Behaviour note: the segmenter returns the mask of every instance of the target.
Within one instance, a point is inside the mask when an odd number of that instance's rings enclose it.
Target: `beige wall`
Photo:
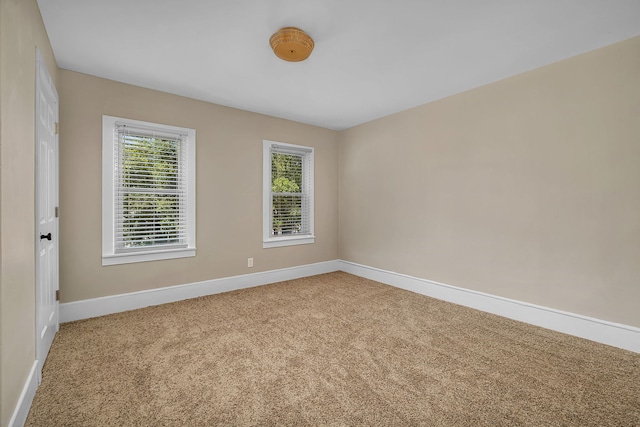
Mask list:
[[[0,395],[2,403],[0,407],[0,425],[4,426],[8,424],[35,358],[35,244],[34,194],[35,190],[34,150],[35,82],[35,49],[39,48],[56,85],[58,80],[56,63],[35,0],[0,0],[0,359]]]
[[[337,211],[338,159],[337,132],[330,130],[224,107],[60,69],[61,127],[60,157],[61,207],[60,227],[61,231],[60,282],[62,302],[67,302],[288,267],[338,259]],[[103,114],[196,129],[197,255],[192,258],[101,267],[101,122]],[[315,244],[280,248],[262,249],[262,143],[264,139],[315,147]],[[247,257],[254,257],[254,268],[247,268]]]
[[[636,38],[344,131],[340,135],[340,252],[341,259],[501,296],[638,327],[640,323],[640,155],[640,38]]]

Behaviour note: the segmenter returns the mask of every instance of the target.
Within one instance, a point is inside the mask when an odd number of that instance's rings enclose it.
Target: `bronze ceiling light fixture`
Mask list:
[[[293,62],[298,62],[307,59],[311,53],[314,47],[314,41],[310,36],[300,29],[293,27],[285,27],[273,34],[270,39],[270,44],[276,56],[286,61]]]

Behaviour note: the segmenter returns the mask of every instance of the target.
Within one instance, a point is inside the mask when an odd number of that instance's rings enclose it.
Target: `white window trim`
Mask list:
[[[311,244],[315,242],[314,223],[314,200],[315,196],[314,185],[314,151],[313,147],[302,146],[267,140],[263,140],[263,248],[270,248],[296,245]],[[307,154],[310,158],[309,167],[309,171],[311,194],[310,204],[309,208],[310,234],[298,235],[285,235],[274,237],[270,236],[271,224],[271,161],[270,150],[273,145],[290,148],[294,151]]]
[[[102,266],[181,258],[195,256],[196,252],[195,214],[196,210],[195,194],[195,168],[196,164],[195,149],[196,133],[194,129],[190,129],[123,118],[103,115],[102,128],[103,132],[102,137]],[[115,254],[114,227],[115,216],[114,189],[114,167],[113,163],[115,144],[115,131],[116,123],[120,123],[174,133],[187,134],[186,142],[188,146],[187,160],[188,166],[188,178],[187,227],[188,235],[186,248],[175,248],[123,253]]]

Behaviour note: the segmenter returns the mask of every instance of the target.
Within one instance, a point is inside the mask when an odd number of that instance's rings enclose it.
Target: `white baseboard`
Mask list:
[[[31,369],[24,386],[14,411],[10,420],[9,419],[8,427],[22,427],[26,421],[28,414],[38,386],[37,361],[35,361]]]
[[[339,260],[325,262],[236,276],[210,280],[143,291],[104,297],[60,304],[59,310],[61,323],[101,316],[140,308],[194,298],[219,293],[305,277],[339,270]]]
[[[203,296],[336,271],[340,270],[359,276],[428,296],[564,333],[640,353],[640,328],[615,323],[471,290],[340,260],[319,263],[217,279],[144,291],[60,304],[60,322],[62,323],[110,314]]]
[[[340,270],[362,277],[421,294],[527,323],[635,352],[640,354],[640,328],[615,323],[514,300],[405,275],[345,261],[340,261]]]

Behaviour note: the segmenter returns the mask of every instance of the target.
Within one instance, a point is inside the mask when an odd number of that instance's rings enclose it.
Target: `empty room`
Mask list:
[[[346,1],[328,0],[204,1],[110,0],[0,0],[0,426],[202,426],[209,425],[640,426],[640,2],[636,0]]]

